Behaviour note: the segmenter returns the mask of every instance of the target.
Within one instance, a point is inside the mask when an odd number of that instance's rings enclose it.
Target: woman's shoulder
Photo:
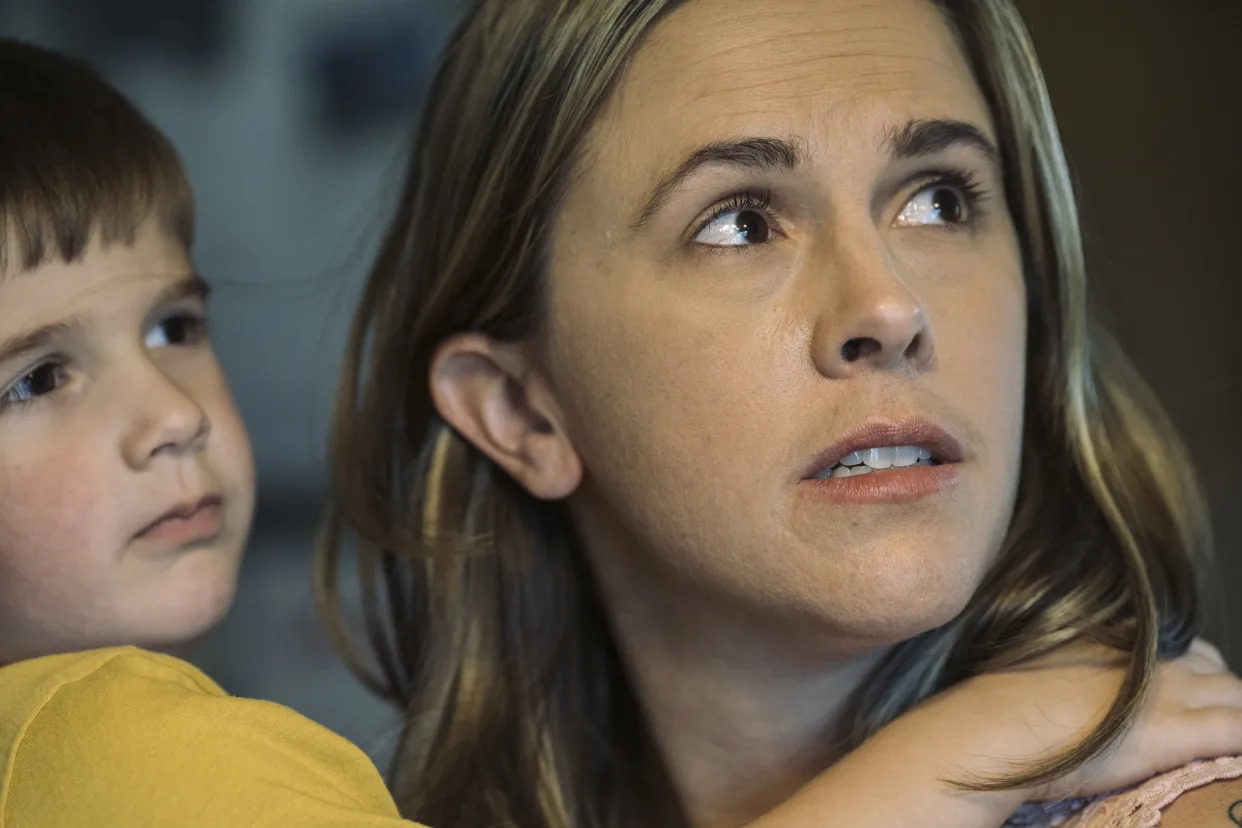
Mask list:
[[[308,825],[375,826],[404,825],[373,763],[356,746],[286,707],[269,702],[231,697],[199,670],[179,659],[132,648],[116,648],[33,660],[0,668],[0,827],[78,824],[89,813],[92,826]]]

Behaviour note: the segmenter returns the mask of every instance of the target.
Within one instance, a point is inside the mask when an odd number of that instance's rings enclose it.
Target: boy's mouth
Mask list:
[[[136,535],[136,539],[147,540],[151,539],[181,543],[188,543],[207,540],[219,533],[223,523],[223,500],[222,496],[211,494],[198,500],[180,504],[161,515],[145,527]]]

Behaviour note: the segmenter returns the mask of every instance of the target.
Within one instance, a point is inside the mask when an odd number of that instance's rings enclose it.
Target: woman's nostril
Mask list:
[[[841,348],[841,358],[847,362],[854,362],[878,352],[882,347],[877,340],[867,337],[849,339]]]

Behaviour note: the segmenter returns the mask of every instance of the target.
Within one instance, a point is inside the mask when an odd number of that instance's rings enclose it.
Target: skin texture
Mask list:
[[[0,363],[0,663],[62,650],[121,644],[173,649],[208,631],[228,609],[253,511],[254,487],[252,460],[245,431],[203,327],[204,300],[192,290],[194,271],[181,244],[152,222],[146,222],[131,245],[91,243],[81,261],[69,265],[58,261],[0,278],[0,344],[49,324],[68,323],[72,328],[54,334],[42,347]],[[170,510],[208,495],[222,497],[222,522],[216,535],[194,543],[136,535]]]

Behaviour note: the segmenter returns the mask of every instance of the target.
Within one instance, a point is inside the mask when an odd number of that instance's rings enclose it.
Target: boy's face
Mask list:
[[[204,329],[204,292],[181,244],[152,221],[145,223],[132,244],[92,245],[77,263],[52,262],[29,271],[0,273],[0,664],[52,652],[121,644],[173,649],[209,630],[229,608],[254,506],[254,476],[248,439]]]

